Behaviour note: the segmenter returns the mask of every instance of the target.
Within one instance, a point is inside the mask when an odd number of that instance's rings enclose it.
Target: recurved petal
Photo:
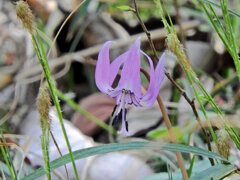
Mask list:
[[[100,91],[106,94],[108,94],[108,90],[110,90],[112,89],[111,85],[109,81],[110,73],[110,66],[109,51],[109,47],[111,42],[109,41],[104,44],[99,53],[97,62],[96,66],[95,75],[95,81],[97,86]]]
[[[121,73],[121,77],[117,88],[120,89],[124,89],[129,90],[139,97],[141,96],[141,88],[140,69],[140,39],[137,39],[130,49],[127,54],[125,64],[124,62],[123,68]]]
[[[147,92],[148,94],[146,99],[142,99],[142,102],[144,102],[148,104],[143,104],[143,106],[148,107],[153,105],[156,100],[157,97],[160,89],[160,86],[163,80],[165,75],[164,74],[164,63],[165,53],[163,53],[163,54],[159,60],[159,61],[156,68],[154,72],[153,79],[153,85],[149,86],[149,88]]]
[[[150,80],[147,92],[142,96],[142,101],[145,102],[149,100],[152,96],[154,88],[155,76],[154,68],[153,63],[151,59],[145,52],[141,51],[141,53],[145,56],[146,56],[147,59],[149,63],[150,69]]]
[[[116,77],[121,66],[126,60],[128,53],[128,51],[124,53],[117,57],[110,65],[110,76],[109,82],[112,86],[112,84]]]

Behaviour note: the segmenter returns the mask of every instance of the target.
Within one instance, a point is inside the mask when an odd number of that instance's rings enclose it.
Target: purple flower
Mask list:
[[[140,39],[137,39],[130,49],[126,52],[117,57],[113,62],[110,62],[109,55],[109,47],[111,43],[110,41],[106,42],[103,46],[99,53],[96,67],[95,76],[96,84],[100,91],[112,97],[116,97],[116,105],[113,111],[117,110],[116,115],[113,120],[114,125],[118,120],[122,119],[122,127],[119,133],[129,135],[128,128],[128,124],[126,120],[127,105],[133,105],[137,107],[142,107],[140,106],[148,107],[153,105],[158,95],[161,83],[164,78],[164,64],[163,60],[165,55],[163,54],[154,70],[153,62],[149,56],[140,50]],[[147,91],[144,95],[141,90],[140,65],[140,53],[147,57],[150,67],[150,79],[149,86]],[[118,84],[114,89],[112,86],[114,81],[121,67],[122,67],[121,74]]]

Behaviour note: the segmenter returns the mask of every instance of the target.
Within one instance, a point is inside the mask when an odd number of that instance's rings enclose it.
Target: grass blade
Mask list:
[[[200,0],[200,2],[205,2],[210,4],[218,8],[221,8],[221,5],[218,4],[209,0]],[[228,10],[230,14],[231,12],[231,14],[236,16],[240,18],[240,14],[236,12],[229,9]]]
[[[136,141],[132,142],[122,143],[117,143],[107,144],[79,150],[73,152],[74,159],[76,160],[88,157],[95,155],[126,150],[133,150],[145,148],[147,149],[162,150],[170,151],[174,152],[179,151],[177,152],[192,153],[198,155],[205,156],[221,160],[227,162],[228,162],[224,157],[216,153],[212,152],[199,148],[191,146],[184,145],[178,144],[168,144],[166,145],[155,142],[145,141]],[[70,162],[71,162],[71,160],[69,154],[67,154],[55,160],[50,163],[50,169],[53,170]],[[32,180],[37,178],[45,174],[44,168],[39,168],[34,172],[24,178],[24,180]]]
[[[216,165],[211,167],[201,172],[200,172],[188,180],[201,180],[214,179],[212,180],[216,179],[220,179],[229,174],[237,169],[236,167],[230,164],[226,165],[227,164],[218,164]]]
[[[40,63],[41,63],[44,74],[46,79],[48,83],[49,89],[51,93],[57,112],[59,119],[59,120],[64,137],[68,150],[70,154],[71,159],[75,174],[77,180],[79,179],[78,176],[75,163],[72,155],[72,151],[71,148],[67,135],[63,122],[63,118],[62,116],[60,104],[58,98],[55,91],[56,91],[56,88],[53,81],[51,73],[46,56],[41,40],[36,30],[36,34],[39,41],[39,46],[36,39],[34,35],[32,35],[33,46],[34,46],[35,51]],[[40,44],[40,49],[39,47]]]

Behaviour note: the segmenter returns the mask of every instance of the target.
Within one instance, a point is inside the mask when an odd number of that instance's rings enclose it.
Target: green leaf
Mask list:
[[[123,11],[131,11],[131,7],[127,6],[118,6],[117,8]]]
[[[219,4],[209,0],[200,0],[200,1],[208,3],[218,8],[221,8],[221,4],[220,6]],[[228,10],[231,14],[236,16],[239,17],[240,17],[240,14],[239,14],[236,12],[229,9]]]
[[[207,180],[211,179],[215,180],[216,179],[220,179],[229,174],[237,169],[236,167],[230,164],[227,165],[223,164],[218,164],[216,165],[211,167],[197,174],[189,179],[190,180]]]
[[[152,138],[162,138],[165,139],[163,138],[167,139],[166,138],[170,139],[169,133],[167,128],[159,128],[155,129],[151,131],[147,134],[147,137]],[[177,127],[173,127],[174,134],[176,135],[177,141],[182,142],[184,142],[184,135],[181,129],[182,128]]]
[[[213,178],[212,180],[221,179],[220,177],[223,177],[235,170],[233,169],[228,171],[228,169],[232,169],[230,168],[234,166],[233,165],[219,164],[215,166],[212,167],[210,164],[208,159],[204,159],[206,160],[197,160],[194,164],[193,170],[192,173],[192,177],[188,180],[199,180],[196,176],[193,176],[198,174],[202,178],[201,180],[208,180],[212,179],[209,177],[212,175]],[[146,177],[142,180],[165,180],[169,179],[168,176],[169,175],[165,172],[160,172],[162,173],[157,173]],[[182,180],[182,175],[180,169],[177,169],[173,174],[173,180]],[[213,175],[204,174],[202,173],[207,169],[211,169],[213,168],[212,172],[216,171]],[[220,171],[218,170],[222,171],[221,168],[216,168],[216,166],[220,166],[219,165],[223,168],[222,169],[226,168],[226,173],[217,172]],[[186,163],[186,168],[190,167],[188,166],[190,165]],[[222,175],[217,176],[218,173],[221,173]],[[211,173],[210,171],[209,173]],[[217,178],[218,177],[220,178]]]
[[[187,171],[188,175],[188,177],[191,177],[192,173],[193,166],[195,161],[196,155],[194,155],[191,161],[190,166]]]
[[[148,149],[159,150],[163,150],[175,152],[178,151],[178,152],[191,153],[203,156],[205,156],[221,160],[227,162],[228,162],[224,157],[216,153],[195,147],[185,145],[177,144],[165,144],[157,142],[145,141],[133,141],[135,142],[117,143],[107,144],[79,150],[73,152],[73,156],[75,160],[76,160],[88,157],[95,155],[108,153],[111,152],[121,151],[126,150],[133,150],[145,148]],[[70,156],[71,155],[67,154],[55,160],[50,163],[50,169],[53,170],[70,162],[71,162]],[[34,172],[25,177],[24,180],[32,180],[37,178],[45,174],[45,172],[44,168],[39,168]]]

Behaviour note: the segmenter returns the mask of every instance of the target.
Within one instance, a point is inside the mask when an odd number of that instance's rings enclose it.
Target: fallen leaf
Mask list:
[[[101,93],[96,93],[85,98],[80,102],[79,106],[90,113],[95,116],[102,121],[106,122],[111,115],[114,107],[116,103],[115,99],[108,97],[108,96]],[[74,125],[80,129],[82,133],[86,134],[84,135],[92,136],[98,133],[100,129],[100,127],[95,123],[84,116],[78,112],[73,116],[73,117],[72,121]]]
[[[13,79],[11,75],[5,74],[0,74],[0,89],[6,86],[7,85],[12,82],[12,78]]]

